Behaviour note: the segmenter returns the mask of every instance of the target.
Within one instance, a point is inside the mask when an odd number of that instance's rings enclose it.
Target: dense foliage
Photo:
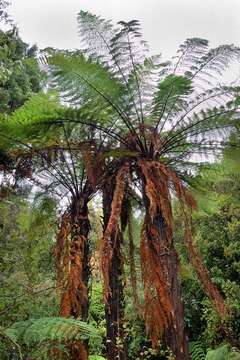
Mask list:
[[[5,32],[0,29],[0,102],[1,114],[5,112],[8,113],[23,105],[26,100],[34,93],[40,92],[41,87],[41,73],[34,58],[37,48],[36,46],[30,47],[20,39],[16,27]]]

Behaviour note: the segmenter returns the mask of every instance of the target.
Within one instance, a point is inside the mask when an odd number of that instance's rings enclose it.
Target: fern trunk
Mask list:
[[[79,318],[83,321],[87,321],[88,317],[89,300],[88,299],[88,284],[90,273],[89,259],[90,255],[88,237],[90,229],[90,224],[88,216],[88,199],[82,197],[78,199],[74,199],[71,206],[69,219],[70,223],[70,230],[69,239],[66,245],[69,249],[69,253],[68,258],[63,259],[63,265],[67,263],[67,275],[65,279],[65,284],[61,299],[60,310],[60,316],[67,317]],[[88,359],[88,341],[74,343],[68,346],[70,354],[70,360],[84,360]]]
[[[145,318],[147,327],[152,340],[153,344],[157,346],[157,340],[161,337],[166,345],[174,355],[176,360],[185,360],[190,359],[188,351],[188,340],[184,326],[184,309],[181,297],[181,286],[178,277],[179,263],[178,256],[174,247],[172,237],[172,229],[170,225],[171,221],[167,222],[164,218],[161,210],[156,206],[157,210],[154,216],[152,215],[150,201],[146,194],[146,185],[144,181],[144,203],[146,211],[145,221],[143,229],[141,248],[142,268],[142,273],[145,290]],[[165,205],[171,209],[171,203]],[[164,202],[169,200],[164,196]]]
[[[108,360],[126,360],[126,348],[124,338],[124,331],[123,327],[124,311],[123,284],[122,285],[123,271],[123,260],[121,250],[121,246],[123,242],[123,235],[118,227],[111,237],[111,243],[113,250],[112,259],[109,271],[109,282],[110,292],[106,299],[105,307],[106,329],[106,356]],[[104,187],[103,194],[104,230],[106,229],[111,213],[113,196],[115,187],[114,183],[110,182]]]

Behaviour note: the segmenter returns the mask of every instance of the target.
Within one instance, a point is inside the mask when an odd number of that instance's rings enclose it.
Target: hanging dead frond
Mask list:
[[[198,206],[197,205],[196,202],[188,188],[183,184],[182,180],[178,177],[176,173],[167,166],[166,165],[156,161],[150,161],[147,163],[143,161],[140,162],[142,170],[147,167],[151,169],[157,168],[159,170],[158,175],[162,176],[164,179],[164,176],[167,182],[168,182],[168,186],[172,183],[174,189],[176,194],[177,198],[185,203],[189,208],[194,209]],[[145,178],[147,174],[146,169],[144,174]],[[162,194],[159,194],[159,198],[160,196]]]
[[[87,255],[85,253],[85,248],[87,239],[86,234],[89,230],[89,224],[88,215],[85,210],[76,215],[78,216],[72,216],[69,210],[63,214],[57,239],[55,250],[55,258],[57,273],[57,285],[60,290],[61,301],[60,308],[60,315],[64,317],[72,316],[77,317],[81,315],[82,309],[86,304],[88,300],[87,291],[87,287],[84,281],[84,277],[83,273],[84,269],[84,259]]]
[[[174,315],[173,306],[170,295],[170,285],[168,282],[168,276],[161,260],[160,247],[158,243],[154,239],[151,234],[147,234],[148,230],[146,222],[143,226],[140,250],[141,256],[142,277],[143,279],[145,303],[144,314],[147,330],[150,336],[153,346],[156,347],[159,339],[162,335],[164,331],[174,319]],[[152,238],[152,241],[148,240]],[[165,256],[163,252],[162,256]]]
[[[173,220],[170,195],[168,187],[168,176],[152,161],[139,160],[138,163],[144,178],[146,200],[149,204],[142,231],[142,237],[140,250],[141,256],[142,275],[144,288],[145,305],[144,316],[148,332],[150,336],[153,346],[157,346],[158,341],[169,324],[174,322],[174,312],[173,303],[171,297],[171,285],[170,276],[166,264],[166,256],[169,256],[172,245]],[[158,224],[156,220],[159,216],[162,220],[162,224]]]
[[[88,262],[85,258],[87,256],[86,251],[86,243],[87,239],[85,233],[89,231],[89,227],[88,214],[81,213],[76,218],[74,217],[71,218],[71,240],[69,250],[69,268],[68,275],[65,286],[63,292],[61,302],[61,306],[60,315],[66,317],[71,316],[78,317],[82,315],[83,308],[87,307],[88,297],[87,290],[87,286],[84,280],[84,260]],[[83,228],[87,226],[87,230]]]
[[[82,155],[85,168],[86,168],[87,176],[92,186],[95,187],[96,185],[99,181],[103,174],[103,169],[104,163],[103,159],[100,155],[100,153],[95,142],[94,141],[90,141],[84,143],[80,145],[80,150]]]
[[[107,299],[111,292],[109,285],[109,275],[110,267],[112,259],[114,245],[115,241],[111,242],[112,236],[115,236],[115,240],[117,238],[119,229],[118,226],[121,214],[122,204],[124,196],[124,192],[129,172],[129,168],[128,164],[124,164],[119,170],[116,176],[115,186],[111,208],[111,212],[110,217],[101,242],[101,265],[104,281],[104,294],[105,302],[107,302]]]
[[[148,199],[150,204],[149,209],[149,214],[152,220],[156,215],[157,213],[161,212],[164,219],[166,223],[168,230],[168,236],[169,240],[172,238],[173,220],[170,195],[168,187],[168,178],[167,173],[160,168],[161,167],[156,166],[157,162],[151,161],[139,160],[138,163],[144,176],[145,180],[145,187],[146,195]]]
[[[84,244],[86,240],[84,236],[79,236],[76,240],[71,242],[70,253],[70,266],[69,273],[67,281],[67,285],[63,293],[61,304],[61,316],[67,317],[74,315],[77,317],[81,315],[82,309],[83,304],[87,301],[87,288],[83,281],[82,277],[83,267],[83,263],[82,259],[84,255]]]
[[[145,307],[144,316],[148,333],[151,339],[153,346],[157,346],[157,342],[162,335],[167,336],[169,330],[171,337],[178,333],[176,343],[179,348],[183,349],[184,339],[184,327],[179,319],[179,315],[183,310],[180,298],[180,288],[179,281],[177,277],[179,264],[178,257],[173,242],[173,219],[171,203],[171,198],[169,189],[171,183],[173,184],[177,195],[181,197],[187,204],[194,204],[194,203],[179,179],[166,166],[155,161],[148,161],[140,160],[138,162],[142,175],[143,180],[146,211],[145,221],[142,232],[141,251],[141,255],[142,275],[144,287]],[[170,329],[175,329],[172,333]]]

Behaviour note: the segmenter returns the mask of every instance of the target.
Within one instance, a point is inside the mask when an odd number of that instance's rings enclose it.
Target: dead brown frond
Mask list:
[[[146,222],[143,226],[141,244],[140,250],[141,254],[141,260],[142,274],[144,289],[145,304],[144,315],[148,333],[149,333],[153,346],[157,347],[157,342],[165,330],[173,320],[173,307],[170,295],[170,286],[166,272],[166,270],[161,260],[160,249],[155,239],[150,240],[151,235],[147,234],[148,228]]]
[[[155,161],[140,160],[138,163],[143,176],[144,191],[146,212],[145,221],[142,234],[141,249],[142,275],[144,287],[145,303],[145,307],[144,316],[148,332],[152,341],[153,346],[156,346],[159,339],[163,334],[166,335],[169,329],[173,329],[178,335],[179,344],[183,344],[184,333],[182,325],[179,317],[182,310],[180,295],[180,285],[177,277],[179,264],[177,254],[173,244],[173,219],[171,203],[171,198],[169,188],[172,183],[178,196],[189,205],[194,203],[184,187],[175,174],[169,170],[166,166]],[[173,332],[170,336],[175,336]]]
[[[57,238],[57,243],[55,249],[55,254],[57,274],[57,284],[61,291],[60,315],[64,317],[75,316],[80,316],[82,307],[87,303],[87,287],[83,280],[83,261],[85,254],[85,245],[87,240],[83,233],[82,224],[85,219],[80,214],[77,219],[73,219],[68,210],[62,216],[59,232]]]
[[[116,176],[115,186],[111,208],[111,212],[110,217],[101,242],[101,265],[104,281],[104,294],[105,302],[107,302],[107,299],[111,292],[109,285],[109,273],[110,267],[112,260],[113,249],[115,241],[111,241],[113,236],[117,239],[119,229],[118,226],[120,218],[122,206],[122,202],[124,197],[124,192],[129,172],[129,165],[123,165],[119,170]]]
[[[66,317],[74,315],[76,317],[81,315],[82,306],[87,300],[87,288],[82,279],[83,278],[82,274],[83,270],[83,263],[82,259],[84,255],[84,242],[87,240],[82,236],[78,236],[78,238],[71,242],[70,253],[70,269],[67,282],[67,285],[64,291],[62,300],[61,305],[61,315]],[[68,312],[71,308],[70,313]]]
[[[85,168],[86,168],[87,176],[92,186],[95,187],[101,178],[103,174],[104,162],[102,156],[100,156],[100,152],[98,150],[95,142],[94,141],[90,141],[84,143],[80,145],[80,150],[82,155]]]
[[[78,213],[76,217],[71,217],[71,239],[69,251],[70,256],[69,259],[69,268],[68,277],[64,289],[61,304],[61,316],[71,316],[78,317],[82,315],[82,309],[85,308],[88,300],[87,287],[84,281],[83,269],[84,259],[89,254],[85,254],[86,245],[87,239],[85,235],[86,231],[85,227],[88,226],[88,214],[84,212],[82,213],[84,214]],[[71,309],[70,313],[67,312]]]
[[[170,195],[168,187],[168,177],[166,172],[160,171],[160,169],[155,161],[149,161],[139,160],[138,163],[144,176],[145,180],[145,191],[148,198],[150,204],[149,209],[149,214],[152,220],[160,211],[165,221],[168,231],[168,237],[171,242],[172,236],[173,220]]]

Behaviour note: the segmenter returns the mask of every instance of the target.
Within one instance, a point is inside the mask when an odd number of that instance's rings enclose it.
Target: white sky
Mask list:
[[[20,29],[20,34],[25,42],[32,44],[36,42],[41,49],[49,46],[59,48],[79,48],[80,42],[77,33],[76,15],[81,10],[88,10],[107,19],[113,19],[115,23],[120,20],[127,20],[137,19],[141,21],[144,37],[149,42],[152,53],[162,53],[165,60],[174,55],[178,46],[188,37],[200,37],[209,39],[211,46],[230,43],[240,46],[240,0],[12,0],[10,12]]]

